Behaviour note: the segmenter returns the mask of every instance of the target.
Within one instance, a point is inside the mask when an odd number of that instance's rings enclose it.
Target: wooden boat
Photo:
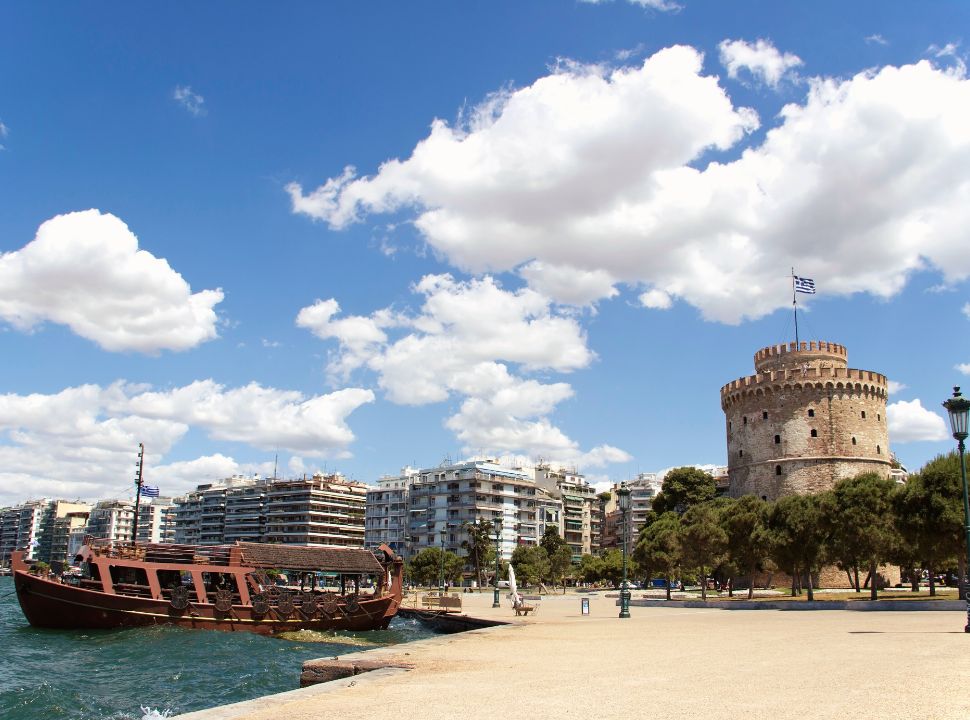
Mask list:
[[[114,544],[89,538],[74,561],[81,563],[81,576],[55,576],[32,572],[21,551],[12,553],[11,563],[17,596],[28,622],[36,627],[74,629],[113,628],[172,623],[183,627],[269,634],[299,630],[368,630],[386,628],[401,604],[403,560],[385,545],[376,554],[364,549],[293,546],[241,542],[231,546],[196,546],[169,544]],[[278,571],[284,571],[293,584],[282,588],[272,580]],[[333,583],[332,587],[319,582],[323,575]]]

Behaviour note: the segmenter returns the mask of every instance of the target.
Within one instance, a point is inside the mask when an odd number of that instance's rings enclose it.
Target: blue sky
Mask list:
[[[0,335],[6,359],[0,381],[0,505],[40,497],[115,497],[129,493],[137,443],[148,448],[146,478],[168,494],[235,473],[286,474],[336,470],[367,483],[401,468],[479,455],[545,459],[577,466],[597,483],[688,463],[726,463],[719,387],[751,372],[756,349],[793,339],[789,271],[816,279],[818,295],[801,297],[800,337],[844,343],[851,367],[880,371],[893,381],[889,413],[892,450],[911,469],[952,447],[939,404],[969,373],[970,84],[965,69],[970,9],[964,2],[817,3],[547,0],[481,3],[293,3],[285,11],[253,3],[23,3],[4,6],[0,38]]]

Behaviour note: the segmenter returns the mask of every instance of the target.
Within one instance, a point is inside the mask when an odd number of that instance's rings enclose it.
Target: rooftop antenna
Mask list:
[[[274,465],[273,480],[276,481],[277,479],[278,456],[278,447],[275,455],[274,458]]]

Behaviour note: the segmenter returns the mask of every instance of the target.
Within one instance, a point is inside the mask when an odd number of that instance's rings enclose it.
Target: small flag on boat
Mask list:
[[[142,485],[141,495],[148,497],[159,497],[160,492],[158,487],[156,486]]]
[[[794,276],[794,286],[795,292],[807,294],[815,294],[816,292],[815,284],[813,279],[796,276]]]

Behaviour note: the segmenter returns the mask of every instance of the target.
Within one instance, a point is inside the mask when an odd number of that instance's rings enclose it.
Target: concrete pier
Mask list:
[[[961,612],[855,612],[836,610],[820,612],[729,612],[713,609],[633,606],[630,619],[619,619],[615,599],[589,594],[589,615],[581,614],[581,595],[545,596],[536,614],[517,618],[503,597],[503,608],[492,610],[492,594],[463,595],[467,613],[512,624],[337,657],[350,665],[363,660],[395,666],[248,702],[178,716],[183,720],[315,720],[324,717],[357,718],[486,719],[504,716],[535,718],[637,717],[655,713],[666,718],[726,718],[771,719],[837,718],[860,714],[914,713],[934,719],[970,718],[970,636],[962,631],[967,617]],[[294,687],[299,683],[300,668],[294,666]]]

